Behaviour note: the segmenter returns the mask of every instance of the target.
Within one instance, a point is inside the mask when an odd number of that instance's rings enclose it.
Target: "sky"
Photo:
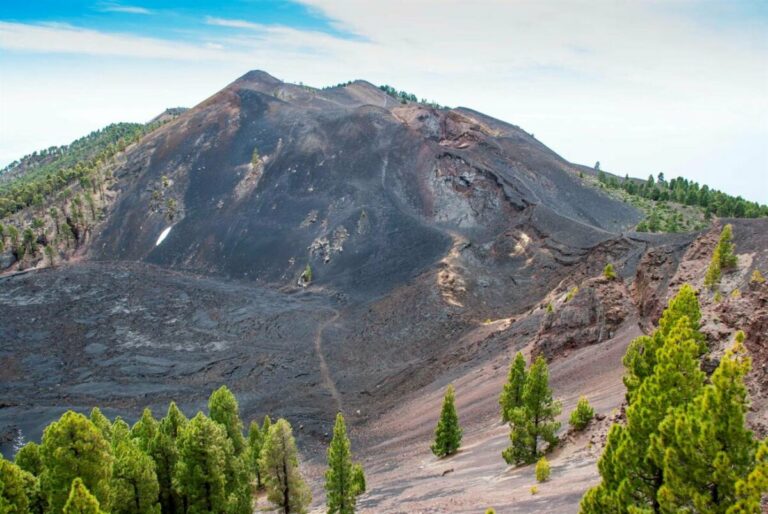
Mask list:
[[[590,166],[599,160],[603,169],[622,175],[641,176],[663,172],[667,178],[683,176],[745,198],[768,204],[768,0],[667,0],[663,1],[577,0],[298,0],[292,1],[128,0],[124,2],[92,0],[0,0],[0,167],[34,150],[68,142],[115,121],[147,121],[168,107],[195,105],[251,69],[262,69],[283,80],[320,87],[359,78],[378,84],[389,84],[446,105],[469,107],[524,128],[566,159]]]

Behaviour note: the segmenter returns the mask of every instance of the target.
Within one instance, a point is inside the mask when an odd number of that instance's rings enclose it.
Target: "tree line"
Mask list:
[[[0,513],[69,514],[110,512],[114,514],[196,514],[201,513],[246,514],[252,513],[254,497],[262,490],[276,509],[286,514],[306,512],[312,498],[311,492],[300,471],[299,456],[290,423],[282,418],[273,423],[267,415],[262,424],[252,421],[245,435],[236,398],[225,386],[211,393],[208,403],[209,415],[199,412],[189,420],[173,401],[162,419],[155,419],[148,408],[132,427],[119,417],[111,421],[96,407],[89,417],[69,410],[45,429],[41,443],[28,442],[17,453],[13,462],[0,458]],[[328,452],[328,468],[325,474],[328,513],[351,514],[355,512],[357,497],[366,490],[362,465],[353,462],[343,416],[338,413]]]
[[[113,124],[80,139],[68,146],[56,147],[29,155],[3,169],[0,173],[0,178],[9,177],[0,182],[0,220],[25,208],[32,207],[41,210],[59,194],[73,184],[84,183],[89,185],[99,181],[99,175],[104,164],[128,146],[163,124],[163,121],[148,124],[126,123]]]
[[[684,205],[701,207],[707,218],[713,215],[720,217],[753,218],[768,216],[768,205],[763,205],[756,202],[746,200],[740,196],[735,197],[688,179],[681,177],[666,180],[663,173],[659,173],[656,178],[651,174],[646,181],[631,178],[627,175],[622,180],[598,169],[598,181],[608,188],[621,189],[634,196],[661,202],[671,201]],[[663,230],[659,225],[654,225],[654,220],[650,219],[639,227],[652,232]]]

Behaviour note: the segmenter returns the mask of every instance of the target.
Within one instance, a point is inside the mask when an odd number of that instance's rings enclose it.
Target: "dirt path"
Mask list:
[[[339,311],[334,309],[333,316],[319,325],[314,338],[314,344],[319,363],[321,378],[323,385],[333,398],[336,404],[337,411],[342,412],[342,401],[341,396],[329,371],[322,349],[322,344],[323,334],[328,325],[332,324],[338,319],[340,315]]]

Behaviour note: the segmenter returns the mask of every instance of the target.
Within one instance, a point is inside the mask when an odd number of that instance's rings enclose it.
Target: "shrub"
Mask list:
[[[543,482],[549,479],[551,471],[550,465],[546,457],[542,456],[538,461],[536,465],[535,470],[536,478],[538,482]]]
[[[734,299],[737,299],[741,297],[741,292],[739,288],[736,288],[731,292],[730,297]]]
[[[581,396],[578,401],[576,408],[572,412],[570,416],[569,423],[575,430],[580,431],[585,429],[594,416],[594,410],[590,405],[586,397]]]
[[[551,302],[547,304],[546,311],[548,313],[553,313],[554,309],[552,304]]]
[[[615,279],[617,276],[613,266],[611,263],[607,263],[603,271],[603,275],[606,279],[611,280]]]
[[[574,286],[568,293],[565,300],[567,302],[571,301],[579,291],[579,290],[578,286]]]
[[[530,491],[531,495],[536,495],[538,492],[538,487],[534,485],[535,486],[531,486]]]
[[[751,275],[750,282],[750,283],[761,284],[765,283],[765,279],[761,272],[757,269],[754,269]]]

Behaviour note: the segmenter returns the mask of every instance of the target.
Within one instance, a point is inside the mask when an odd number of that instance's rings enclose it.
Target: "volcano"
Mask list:
[[[83,410],[99,404],[107,414],[133,419],[147,406],[159,409],[173,399],[189,411],[203,407],[211,390],[225,383],[237,394],[245,420],[267,415],[287,417],[295,426],[319,502],[324,449],[337,410],[349,417],[354,448],[364,456],[371,492],[360,501],[364,512],[479,512],[486,503],[523,512],[576,512],[580,495],[598,478],[595,463],[604,432],[623,402],[621,357],[629,341],[654,323],[671,293],[685,281],[701,283],[716,230],[677,234],[635,233],[642,212],[599,187],[595,170],[568,162],[524,130],[467,108],[444,108],[402,100],[363,80],[321,90],[283,82],[262,71],[252,71],[128,147],[115,162],[108,209],[76,258],[63,265],[0,277],[2,392],[0,429],[5,428],[7,451],[14,437],[38,438],[44,426],[68,408]],[[549,358],[553,384],[567,411],[586,393],[604,421],[594,432],[570,441],[553,456],[553,486],[535,498],[528,491],[532,480],[506,467],[499,454],[507,442],[507,428],[499,422],[497,399],[510,357],[519,349]],[[749,272],[768,265],[768,222],[760,220],[730,220],[743,264],[731,279],[744,293],[737,303],[709,307],[711,340],[725,342],[738,322],[738,310],[752,309],[746,344],[762,362],[767,337],[766,291],[748,286]],[[435,459],[427,451],[443,387],[453,382],[468,444],[450,465]],[[755,366],[753,426],[768,426],[763,396],[766,369]],[[616,268],[620,279],[606,282],[600,273],[608,262]]]

